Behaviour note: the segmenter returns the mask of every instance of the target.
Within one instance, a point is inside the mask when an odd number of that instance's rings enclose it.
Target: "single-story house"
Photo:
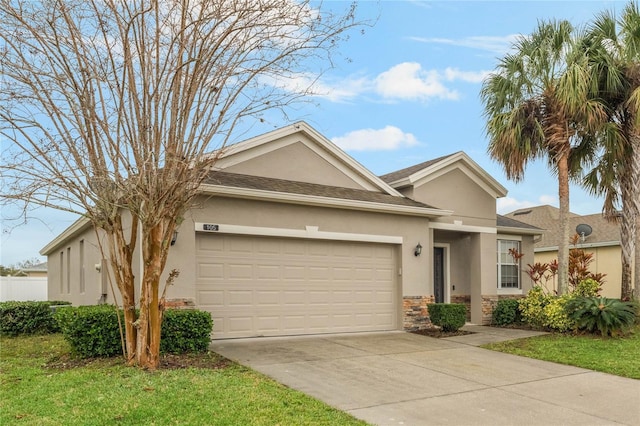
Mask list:
[[[24,268],[19,271],[20,276],[33,277],[42,277],[46,278],[48,269],[47,268],[47,262],[43,262]]]
[[[619,225],[604,218],[602,214],[579,215],[574,213],[570,213],[570,227],[574,234],[578,235],[577,243],[574,247],[593,254],[593,261],[589,267],[590,272],[607,274],[604,278],[605,282],[602,288],[601,295],[606,297],[619,298],[621,294],[621,277],[622,273]],[[519,209],[504,216],[541,228],[543,234],[535,240],[534,251],[534,262],[547,263],[557,259],[558,246],[561,233],[559,227],[559,208],[547,205]]]
[[[458,302],[467,304],[471,323],[489,323],[492,309],[499,297],[516,297],[525,293],[531,284],[508,251],[512,247],[525,254],[521,264],[533,262],[533,240],[541,231],[534,226],[496,215],[496,198],[506,196],[506,189],[462,151],[378,177],[303,121],[228,147],[201,188],[202,196],[187,213],[171,246],[166,272],[177,268],[181,273],[167,294],[175,304],[186,304],[211,312],[214,320],[214,338],[225,338],[412,329],[428,326],[427,303]],[[96,249],[98,237],[87,221],[80,219],[40,251],[49,259],[49,297],[79,304],[114,303],[107,264]]]

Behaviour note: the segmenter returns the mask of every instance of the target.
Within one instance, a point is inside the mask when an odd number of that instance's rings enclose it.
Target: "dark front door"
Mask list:
[[[444,260],[444,247],[434,247],[434,263],[433,267],[434,275],[434,294],[436,303],[444,303]]]

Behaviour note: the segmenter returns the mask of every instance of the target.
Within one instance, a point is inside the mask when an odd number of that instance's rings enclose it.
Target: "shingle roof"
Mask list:
[[[211,185],[219,185],[229,187],[254,189],[258,190],[333,198],[385,204],[433,209],[435,207],[404,197],[400,197],[382,193],[364,190],[323,185],[311,183],[248,175],[218,171],[212,171],[203,183]]]
[[[506,217],[530,224],[536,226],[545,230],[540,240],[536,242],[535,248],[550,247],[557,247],[559,242],[560,235],[559,224],[559,209],[548,205],[520,209],[505,215]],[[583,216],[571,213],[569,220],[572,235],[575,231],[576,227],[580,224],[586,224],[592,227],[592,234],[585,237],[584,244],[595,244],[602,243],[619,242],[620,238],[618,224],[614,222],[610,222],[604,218],[602,214],[592,214]]]
[[[497,227],[519,228],[535,230],[540,230],[542,233],[541,229],[533,225],[529,224],[504,216],[497,214]]]
[[[415,173],[420,171],[437,163],[451,156],[457,154],[455,153],[451,154],[440,157],[412,166],[393,172],[380,176],[381,179],[386,182],[389,183],[402,179],[409,177]]]

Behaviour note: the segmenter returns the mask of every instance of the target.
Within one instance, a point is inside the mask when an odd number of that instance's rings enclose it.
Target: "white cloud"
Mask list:
[[[331,138],[332,142],[339,146],[342,150],[361,151],[394,150],[396,149],[418,145],[418,141],[413,134],[404,132],[397,127],[389,125],[381,129],[363,129],[350,132],[342,136]]]
[[[376,76],[351,75],[341,79],[315,79],[311,75],[301,74],[282,75],[275,77],[262,77],[262,81],[266,84],[283,90],[300,93],[305,92],[311,96],[326,99],[332,102],[347,102],[365,95],[370,96],[377,95],[387,101],[404,100],[424,102],[432,99],[455,100],[459,99],[459,93],[455,90],[447,87],[447,83],[460,82],[475,84],[480,83],[490,73],[486,71],[463,71],[456,68],[449,67],[444,70],[424,69],[418,62],[405,62],[393,66],[387,70],[382,72]]]
[[[557,197],[550,195],[541,195],[536,201],[524,200],[518,200],[514,198],[508,197],[499,198],[497,201],[497,212],[500,214],[505,214],[510,213],[516,210],[524,208],[537,206],[542,205],[547,205],[558,206]]]
[[[436,38],[414,37],[408,37],[412,40],[424,43],[441,44],[464,47],[481,50],[489,51],[498,54],[504,54],[508,52],[513,44],[519,36],[517,33],[505,36],[473,36],[460,39]]]
[[[445,68],[444,75],[447,81],[454,81],[459,80],[470,83],[481,83],[492,71],[462,71],[456,68],[449,68]]]
[[[396,65],[387,71],[378,75],[375,80],[375,88],[377,93],[388,99],[399,99],[422,100],[432,98],[436,98],[454,100],[458,98],[458,93],[445,87],[442,82],[443,75],[434,70],[423,70],[419,63],[411,62],[406,62]]]

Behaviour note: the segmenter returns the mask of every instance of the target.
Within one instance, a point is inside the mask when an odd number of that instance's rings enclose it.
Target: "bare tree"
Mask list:
[[[331,65],[338,43],[346,38],[347,30],[359,24],[354,21],[355,3],[338,15],[313,6],[306,0],[92,0],[69,2],[62,0],[0,0],[1,52],[0,135],[11,142],[2,151],[2,197],[9,201],[46,206],[81,214],[106,235],[105,255],[110,261],[125,312],[126,355],[130,363],[154,370],[159,363],[160,329],[164,302],[159,290],[173,230],[198,193],[198,187],[218,157],[210,152],[220,152],[242,120],[260,120],[263,112],[273,109],[284,112],[285,107],[309,94],[309,84]],[[139,243],[144,260],[140,294],[135,294],[132,258]]]

